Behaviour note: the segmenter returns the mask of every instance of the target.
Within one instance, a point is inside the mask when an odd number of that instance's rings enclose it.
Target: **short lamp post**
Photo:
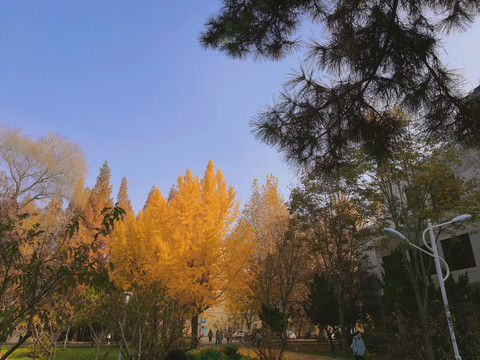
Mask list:
[[[433,229],[451,225],[451,224],[467,220],[471,218],[471,215],[467,214],[463,214],[455,217],[451,221],[433,226],[429,218],[428,223],[427,221],[428,227],[422,232],[422,239],[425,246],[429,251],[427,251],[412,243],[402,234],[394,229],[384,228],[384,232],[389,236],[393,238],[405,241],[415,248],[434,258],[435,265],[442,296],[452,345],[455,357],[456,360],[461,360],[461,357],[459,353],[451,317],[444,283],[450,274],[449,266],[445,260],[439,256]],[[441,270],[440,260],[442,261],[446,270],[446,274],[443,278],[442,268]],[[425,235],[428,230],[430,238],[430,245],[426,243]]]
[[[121,333],[125,332],[124,331],[125,326],[126,322],[126,317],[127,307],[131,298],[133,295],[133,293],[131,292],[124,292],[122,293],[124,296],[124,305],[125,309],[124,310],[123,325],[123,329],[121,329]],[[121,360],[122,354],[122,340],[120,343],[118,355],[118,360]]]

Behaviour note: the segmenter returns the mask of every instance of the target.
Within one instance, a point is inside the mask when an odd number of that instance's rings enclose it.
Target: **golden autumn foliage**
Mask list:
[[[88,194],[86,201],[80,201],[80,198],[76,198],[77,202],[71,203],[71,210],[82,215],[83,223],[79,230],[71,240],[71,245],[76,246],[82,244],[90,244],[93,240],[95,235],[102,226],[102,222],[104,217],[103,213],[104,209],[113,207],[113,202],[111,198],[110,169],[106,161],[101,168],[94,187],[89,191],[83,190],[79,196],[84,197]],[[109,240],[109,236],[99,235],[90,250],[89,256],[91,260],[95,259],[101,264],[105,262],[106,249]]]
[[[243,211],[240,224],[248,225],[253,236],[256,247],[256,257],[263,257],[272,252],[278,239],[282,237],[286,229],[289,217],[289,213],[285,201],[280,192],[278,186],[278,180],[272,175],[268,175],[265,184],[259,185],[255,178],[252,190],[252,194]]]
[[[271,287],[266,288],[260,283],[265,269],[267,257],[275,257],[279,249],[279,245],[283,240],[288,227],[289,215],[288,209],[278,187],[278,180],[272,175],[268,175],[264,184],[260,185],[256,178],[252,187],[252,193],[245,205],[232,237],[242,239],[253,247],[253,260],[247,270],[248,286],[230,298],[231,309],[245,318],[249,324],[249,317],[258,311],[262,302],[268,303],[270,295],[278,290]],[[272,268],[267,270],[276,271]],[[265,296],[266,291],[269,295]]]
[[[126,177],[122,177],[121,183],[117,197],[117,202],[119,207],[123,209],[127,214],[133,212],[132,206],[130,201],[128,197],[127,184],[127,182]]]
[[[228,187],[221,171],[215,171],[213,161],[209,162],[203,178],[194,176],[187,170],[186,174],[178,177],[177,183],[167,200],[156,187],[150,193],[143,211],[135,217],[130,213],[125,222],[117,227],[112,235],[110,247],[110,258],[114,266],[111,276],[115,283],[125,289],[129,289],[136,284],[141,285],[158,282],[167,287],[171,297],[175,297],[179,303],[189,308],[194,317],[217,303],[226,292],[244,288],[244,268],[250,259],[251,251],[251,243],[230,235],[231,229],[238,217],[239,211],[235,192],[232,187]]]
[[[154,188],[149,195],[145,209],[135,217],[133,213],[127,213],[126,219],[118,225],[111,238],[111,244],[109,253],[111,261],[115,265],[115,269],[111,275],[117,286],[124,289],[130,289],[134,283],[143,286],[156,282],[163,282],[163,278],[168,274],[164,272],[170,269],[168,258],[172,252],[167,250],[170,243],[166,241],[166,237],[171,231],[171,222],[170,209],[158,188]]]

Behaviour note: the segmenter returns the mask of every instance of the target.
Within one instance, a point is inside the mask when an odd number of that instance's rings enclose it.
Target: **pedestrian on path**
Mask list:
[[[366,349],[365,344],[361,336],[361,332],[357,331],[353,339],[351,347],[356,360],[364,360],[365,358],[364,354],[365,356]]]
[[[212,341],[213,333],[211,329],[210,329],[208,333],[209,343],[213,342]]]

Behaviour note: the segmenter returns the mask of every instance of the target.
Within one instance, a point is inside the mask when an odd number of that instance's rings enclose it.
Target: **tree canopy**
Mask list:
[[[364,157],[351,154],[350,161],[335,173],[327,174],[313,170],[305,173],[301,179],[301,183],[292,191],[290,199],[291,212],[295,215],[301,226],[305,239],[311,246],[312,252],[318,259],[318,267],[329,283],[333,287],[338,307],[338,322],[343,332],[352,327],[359,317],[359,313],[349,314],[359,310],[354,305],[358,300],[362,280],[359,275],[360,269],[364,268],[367,262],[365,256],[373,233],[377,230],[373,223],[379,214],[375,191],[370,190],[366,178],[369,168],[365,163]],[[346,337],[342,337],[343,352],[348,348]]]
[[[301,237],[296,231],[295,225],[291,220],[286,203],[280,192],[277,179],[272,175],[268,175],[264,184],[260,184],[255,178],[252,188],[252,193],[246,202],[234,232],[233,236],[253,244],[253,259],[248,265],[249,283],[249,289],[237,295],[236,310],[242,312],[247,322],[251,320],[250,315],[256,312],[262,322],[261,341],[256,337],[246,340],[260,359],[281,359],[287,344],[287,325],[294,314],[307,278],[310,272],[308,251]]]
[[[22,134],[21,130],[12,129],[4,125],[0,130],[0,182],[5,186],[10,198],[17,200],[28,195],[30,201],[41,200],[55,197],[72,199],[77,182],[81,182],[86,172],[86,167],[84,155],[77,144],[69,142],[66,138],[54,133],[50,133],[35,140]]]
[[[220,169],[215,172],[213,162],[209,161],[204,177],[193,176],[188,169],[184,176],[180,176],[168,199],[164,198],[156,187],[151,191],[143,211],[135,218],[133,214],[129,213],[126,221],[118,226],[112,237],[109,255],[115,267],[111,277],[119,287],[129,290],[136,284],[143,286],[155,283],[159,283],[168,288],[168,295],[189,310],[195,321],[192,322],[193,334],[196,335],[196,317],[211,306],[216,305],[228,291],[240,291],[245,286],[243,272],[250,257],[251,247],[247,241],[230,235],[230,231],[238,217],[238,202],[233,187],[228,187]]]
[[[468,152],[454,147],[443,146],[440,148],[428,142],[424,142],[412,135],[403,140],[394,156],[377,167],[372,186],[379,192],[382,217],[403,234],[413,243],[423,247],[422,234],[430,218],[436,225],[450,220],[454,214],[469,213],[475,217],[478,213],[478,181],[469,177],[462,164],[469,156]],[[397,244],[403,250],[390,256],[391,268],[385,267],[386,279],[383,283],[387,301],[390,294],[392,296],[386,306],[397,306],[400,317],[395,313],[386,312],[389,320],[394,319],[398,322],[408,320],[414,326],[422,329],[421,334],[421,345],[426,359],[434,359],[436,350],[431,333],[433,329],[430,270],[433,265],[428,257],[417,250],[406,252],[403,243]],[[416,311],[411,318],[407,316],[411,311],[398,304],[404,299],[416,306]],[[402,261],[404,278],[393,276],[398,256]],[[438,241],[439,232],[435,235]],[[448,233],[450,229],[442,229]],[[409,287],[403,286],[409,283]]]
[[[318,0],[224,0],[220,11],[208,20],[199,40],[204,47],[217,49],[231,57],[277,60],[299,48],[302,43],[299,32],[307,17],[317,25],[318,38],[312,36],[306,47],[305,66],[287,82],[275,103],[259,114],[252,122],[253,131],[260,140],[278,148],[289,162],[295,165],[317,163],[331,167],[339,164],[351,147],[361,145],[371,156],[380,157],[390,154],[397,138],[403,133],[402,121],[391,110],[393,105],[417,116],[424,132],[471,146],[478,146],[480,142],[480,96],[467,96],[462,87],[462,79],[459,74],[448,69],[440,60],[441,36],[467,28],[480,13],[480,3],[475,0],[414,1],[410,0],[369,0],[365,1],[343,0],[334,3]],[[331,78],[327,81],[323,73]]]

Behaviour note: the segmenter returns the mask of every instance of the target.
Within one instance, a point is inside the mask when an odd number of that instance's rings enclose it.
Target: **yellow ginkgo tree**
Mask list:
[[[230,292],[241,291],[245,287],[246,273],[245,269],[250,261],[252,246],[249,241],[231,235],[231,230],[239,215],[239,204],[232,186],[228,187],[221,171],[215,171],[213,163],[210,159],[203,177],[193,176],[188,169],[185,175],[179,176],[175,187],[167,198],[163,197],[158,189],[153,189],[142,212],[135,218],[129,215],[126,221],[116,229],[111,241],[110,258],[114,265],[112,277],[116,283],[126,289],[135,282],[159,282],[168,288],[169,295],[175,298],[177,303],[188,310],[192,317],[192,336],[197,334],[198,315],[219,302]]]

